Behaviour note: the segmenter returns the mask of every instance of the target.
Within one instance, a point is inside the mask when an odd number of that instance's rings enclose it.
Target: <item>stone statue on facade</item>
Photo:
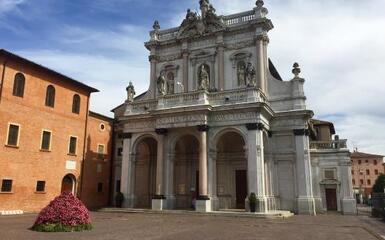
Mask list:
[[[153,41],[157,41],[159,40],[160,26],[159,22],[156,19],[153,25],[153,30],[150,34],[151,40]]]
[[[209,88],[210,82],[209,69],[205,69],[209,67],[204,66],[206,65],[201,65],[200,70],[199,68],[198,76],[199,90],[208,90]]]
[[[126,88],[127,94],[127,100],[128,102],[132,102],[134,101],[134,97],[136,93],[135,92],[134,86],[133,86],[132,82],[129,82],[129,86]]]
[[[174,76],[172,72],[169,72],[167,75],[167,93],[170,94],[174,94]]]
[[[196,35],[202,35],[205,33],[217,31],[226,28],[221,18],[216,15],[216,11],[214,7],[210,4],[209,0],[200,0],[200,4],[201,16],[198,16],[197,13],[193,12],[189,9],[187,10],[186,17],[183,21],[179,29],[178,37],[192,37]]]
[[[164,72],[162,71],[160,74],[160,75],[157,80],[157,84],[158,92],[160,95],[166,95],[167,91],[167,85]]]
[[[245,73],[247,86],[253,87],[256,86],[256,71],[253,65],[249,62],[247,65],[246,70],[245,68]]]
[[[237,70],[238,82],[238,86],[246,86],[246,73],[245,64],[243,63],[239,64],[238,65]]]

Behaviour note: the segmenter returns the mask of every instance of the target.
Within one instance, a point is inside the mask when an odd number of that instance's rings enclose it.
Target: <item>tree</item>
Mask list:
[[[372,192],[375,193],[384,193],[385,185],[385,176],[384,174],[380,174],[376,180],[374,185],[373,188]]]

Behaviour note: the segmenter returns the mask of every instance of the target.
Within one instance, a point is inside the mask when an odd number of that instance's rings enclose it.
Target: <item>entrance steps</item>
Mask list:
[[[250,218],[273,219],[282,219],[292,217],[294,214],[289,211],[284,211],[278,210],[274,211],[270,211],[266,213],[256,213],[246,212],[241,210],[235,209],[228,209],[203,213],[190,210],[158,210],[144,209],[122,208],[103,208],[99,210],[99,212],[116,213],[134,213],[157,214],[163,214],[186,215],[210,216],[240,217],[243,218]]]

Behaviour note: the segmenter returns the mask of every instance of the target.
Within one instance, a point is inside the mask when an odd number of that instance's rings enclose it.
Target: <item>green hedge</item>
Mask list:
[[[60,223],[55,223],[57,224],[38,224],[33,226],[32,229],[32,230],[40,232],[78,232],[86,230],[90,230],[93,228],[91,224],[87,224],[79,225],[74,226],[64,225]]]

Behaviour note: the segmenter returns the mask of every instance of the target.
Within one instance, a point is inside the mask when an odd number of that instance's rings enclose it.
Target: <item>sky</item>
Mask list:
[[[340,138],[347,139],[350,149],[357,147],[359,151],[385,155],[385,26],[385,0],[265,0],[265,6],[269,11],[268,17],[272,20],[275,28],[269,32],[269,55],[283,79],[289,81],[292,77],[291,70],[294,62],[298,62],[302,70],[301,76],[306,79],[305,88],[308,109],[313,110],[316,118],[333,122]],[[147,90],[149,83],[149,71],[148,52],[142,43],[149,40],[149,32],[155,19],[159,20],[162,29],[179,26],[188,8],[195,10],[199,8],[199,0],[0,0],[0,47],[67,75],[102,91],[92,96],[90,109],[112,117],[110,110],[122,103],[126,97],[125,87],[132,81],[138,94]],[[256,5],[254,0],[211,0],[219,15],[225,15],[250,10]]]

